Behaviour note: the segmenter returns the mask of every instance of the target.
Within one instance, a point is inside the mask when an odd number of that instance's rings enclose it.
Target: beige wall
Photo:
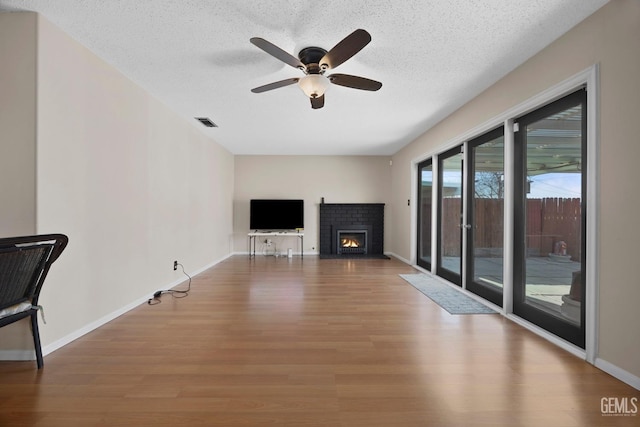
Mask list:
[[[232,247],[233,155],[200,132],[193,126],[43,18],[38,16],[37,115],[37,174],[37,208],[35,212],[38,233],[61,232],[69,236],[69,246],[52,269],[42,292],[40,301],[46,309],[47,324],[40,327],[44,348],[99,323],[124,307],[148,297],[155,291],[185,278],[180,271],[173,272],[173,260],[181,261],[187,272],[193,272],[229,256]],[[23,350],[32,348],[28,328],[19,334]],[[11,332],[2,327],[0,333],[1,349],[7,348]],[[16,19],[22,19],[33,14],[16,14]]]
[[[13,16],[6,14],[0,14],[0,203],[0,237],[35,234],[36,225],[35,214],[36,190],[35,184],[36,150],[36,129],[35,125],[36,115],[36,14],[17,14]]]
[[[303,199],[305,203],[305,226],[304,249],[305,253],[318,253],[319,204],[323,196],[326,203],[385,203],[385,221],[387,222],[392,214],[392,208],[388,205],[390,186],[390,174],[389,157],[377,156],[235,156],[234,236],[234,251],[239,252],[247,252],[247,234],[249,230],[249,199],[275,198]],[[282,241],[280,246],[289,247],[298,252],[297,241],[289,239]],[[388,244],[388,233],[385,233],[385,248]]]
[[[596,63],[600,65],[600,161],[599,232],[599,358],[640,377],[640,312],[637,308],[640,297],[640,289],[637,271],[630,267],[637,263],[637,248],[640,241],[640,230],[637,226],[637,213],[640,208],[640,192],[636,186],[640,145],[637,126],[640,101],[640,2],[633,0],[614,0],[531,59],[399,152],[393,156],[392,183],[392,204],[398,207],[390,232],[394,237],[391,251],[407,259],[411,259],[410,228],[411,208],[406,207],[406,199],[411,197],[411,161],[427,153],[434,153],[438,147],[488,120]]]

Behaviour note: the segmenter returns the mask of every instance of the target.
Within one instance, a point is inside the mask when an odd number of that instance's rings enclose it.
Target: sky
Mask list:
[[[581,194],[581,174],[579,173],[550,173],[531,177],[531,191],[528,195],[528,198],[542,198],[549,197],[572,198],[580,198]]]
[[[580,172],[572,173],[563,172],[565,173],[549,173],[530,177],[531,183],[530,193],[528,195],[528,199],[553,197],[564,198],[580,198],[581,194],[581,176]],[[450,174],[445,172],[444,176],[445,186],[452,187],[460,187],[461,176],[459,172]],[[431,177],[429,173],[429,177],[425,176],[425,181],[430,181]]]

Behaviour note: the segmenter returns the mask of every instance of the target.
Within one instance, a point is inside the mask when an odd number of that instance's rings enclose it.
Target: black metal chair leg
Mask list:
[[[33,335],[34,346],[36,357],[37,364],[37,368],[40,369],[43,367],[43,357],[41,348],[41,344],[39,335],[39,331],[37,319],[37,312],[35,309],[31,316],[32,335]]]

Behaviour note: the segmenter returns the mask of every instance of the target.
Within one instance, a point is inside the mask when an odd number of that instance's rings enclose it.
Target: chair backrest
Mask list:
[[[24,302],[30,302],[36,306],[41,288],[51,265],[60,255],[68,243],[67,236],[60,234],[47,234],[49,235],[27,236],[0,239],[0,310]]]

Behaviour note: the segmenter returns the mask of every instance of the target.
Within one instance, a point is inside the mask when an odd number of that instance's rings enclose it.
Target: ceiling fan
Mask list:
[[[332,74],[327,76],[323,75],[327,70],[335,68],[349,59],[366,46],[371,40],[370,34],[362,29],[357,29],[328,51],[319,47],[306,47],[299,52],[297,58],[266,40],[258,37],[251,38],[250,42],[262,50],[287,64],[304,72],[305,76],[286,79],[257,87],[251,90],[255,94],[297,83],[303,91],[310,99],[312,108],[317,109],[324,107],[324,94],[330,83],[346,87],[363,90],[376,91],[382,87],[382,83],[362,77],[344,74]]]

